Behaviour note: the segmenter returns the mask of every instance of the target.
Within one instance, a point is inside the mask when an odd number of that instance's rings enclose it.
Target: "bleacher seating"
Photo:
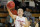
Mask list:
[[[6,19],[1,19],[1,23],[5,23]]]
[[[4,9],[2,8],[0,8],[0,23],[4,23],[2,25],[4,26],[0,26],[0,27],[4,27],[5,24],[5,26],[6,27],[7,27],[7,24],[5,23],[6,19],[6,17],[9,15],[6,8],[4,12]]]
[[[32,14],[32,16],[37,17],[39,17],[40,15],[40,14]]]
[[[8,13],[0,13],[0,17],[7,17],[8,15]]]

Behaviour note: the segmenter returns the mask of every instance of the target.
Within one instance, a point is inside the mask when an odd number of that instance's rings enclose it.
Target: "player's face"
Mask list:
[[[23,10],[22,9],[18,9],[18,15],[23,15]]]

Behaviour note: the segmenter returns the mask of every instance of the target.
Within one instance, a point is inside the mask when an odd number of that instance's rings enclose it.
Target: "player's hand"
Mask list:
[[[11,9],[10,10],[7,6],[7,10],[10,11]]]
[[[20,25],[23,25],[22,21],[21,23],[20,21]]]
[[[25,24],[24,25],[21,21],[20,24],[20,25],[26,27]]]

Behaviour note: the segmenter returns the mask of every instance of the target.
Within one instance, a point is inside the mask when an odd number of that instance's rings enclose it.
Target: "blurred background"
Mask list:
[[[10,25],[14,24],[14,20],[9,16],[6,5],[8,1],[14,1],[15,2],[15,10],[18,10],[19,8],[22,8],[24,10],[24,15],[22,16],[27,17],[28,21],[30,21],[30,25],[31,27],[35,27],[38,22],[38,25],[40,25],[40,0],[0,0],[0,27],[14,27],[14,25],[13,26]],[[12,11],[13,12],[13,11]],[[40,26],[39,27],[40,27]]]

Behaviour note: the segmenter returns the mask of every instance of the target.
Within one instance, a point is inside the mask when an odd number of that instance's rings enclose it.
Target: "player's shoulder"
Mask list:
[[[26,17],[22,17],[26,19],[28,18]]]
[[[25,17],[25,20],[27,20],[27,17]]]
[[[17,15],[16,17],[18,17]]]
[[[16,16],[17,19],[19,16]]]

